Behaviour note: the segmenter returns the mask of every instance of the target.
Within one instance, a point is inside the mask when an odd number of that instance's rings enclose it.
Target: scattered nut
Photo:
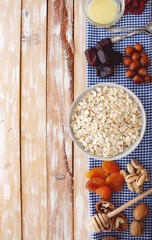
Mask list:
[[[115,236],[105,236],[101,239],[104,240],[116,240],[119,239]]]
[[[148,215],[149,213],[149,207],[144,203],[140,203],[142,204],[137,205],[134,210],[133,212],[133,216],[137,221],[141,221],[145,219]]]
[[[130,46],[126,47],[125,51],[125,55],[128,56],[132,56],[132,55],[135,51],[134,47]]]
[[[96,203],[96,207],[95,205],[97,212],[99,212],[101,215],[102,213],[107,214],[115,209],[114,205],[111,203],[107,201],[101,201],[103,200],[99,201],[100,202]]]
[[[143,50],[143,45],[138,43],[136,43],[134,47],[137,52],[142,52]]]
[[[130,161],[132,162],[127,164],[127,169],[129,173],[125,176],[125,180],[127,184],[127,186],[130,191],[138,193],[138,194],[142,192],[144,184],[145,181],[149,181],[149,176],[148,172],[144,167],[143,165],[139,163],[137,159],[133,159]]]
[[[150,61],[147,54],[144,52],[143,51],[143,45],[138,43],[133,47],[134,46],[128,46],[125,50],[125,55],[128,56],[124,58],[123,61],[124,66],[130,68],[125,71],[125,76],[133,79],[134,83],[138,84],[147,83],[151,82],[152,78],[148,75],[148,71],[147,69],[150,64]]]
[[[137,177],[136,173],[132,173],[128,174],[125,178],[125,179],[127,183],[131,183],[135,181],[137,178]]]
[[[141,193],[143,189],[143,184],[139,186],[136,184],[136,181],[132,183],[134,191],[137,193]]]
[[[138,70],[139,69],[141,65],[140,61],[136,60],[135,60],[131,63],[130,68],[132,70]]]
[[[137,159],[133,159],[132,158],[131,163],[135,169],[137,169],[141,166],[140,165]]]
[[[120,170],[120,174],[122,174],[125,180],[126,175],[127,177],[127,172],[124,170]]]
[[[141,56],[140,62],[142,66],[149,66],[150,63],[148,58],[143,56],[142,58]]]
[[[126,230],[127,226],[127,220],[125,216],[126,215],[120,214],[119,214],[115,216],[112,221],[113,221],[113,225],[115,230],[119,232],[122,232]]]
[[[144,82],[147,83],[151,82],[152,81],[152,77],[149,75],[148,75],[144,77]]]
[[[132,59],[135,60],[140,60],[141,56],[140,53],[136,52],[134,54],[133,52]]]
[[[130,163],[127,164],[127,169],[129,173],[135,173],[135,170],[132,164]]]
[[[145,181],[149,181],[150,179],[148,171],[145,169],[141,169],[141,173],[145,174]]]
[[[132,236],[137,237],[141,236],[143,234],[144,230],[144,224],[140,222],[134,221],[130,224],[130,232]]]
[[[123,63],[126,67],[130,67],[131,62],[132,64],[132,59],[128,57],[126,57],[123,59]]]
[[[126,77],[130,78],[134,78],[135,76],[135,72],[132,70],[129,69],[125,71],[125,73]]]
[[[147,69],[144,67],[143,67],[138,70],[138,74],[143,77],[145,77],[147,74]]]
[[[144,80],[142,76],[136,75],[133,79],[134,82],[138,84],[140,84],[144,82]]]
[[[127,183],[127,186],[130,191],[135,192],[135,190],[132,183]]]
[[[140,173],[137,178],[136,181],[137,186],[140,186],[144,184],[146,176],[144,173]]]

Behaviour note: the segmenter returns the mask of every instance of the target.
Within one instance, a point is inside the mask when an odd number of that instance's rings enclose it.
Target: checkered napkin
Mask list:
[[[132,79],[127,79],[124,74],[125,68],[121,65],[115,67],[115,72],[114,76],[102,79],[96,76],[96,69],[87,65],[87,87],[102,82],[113,82],[127,87],[137,95],[143,104],[146,112],[147,120],[147,125],[145,134],[141,144],[137,147],[135,151],[128,156],[122,159],[117,161],[122,169],[126,169],[126,165],[133,158],[139,159],[139,162],[142,163],[149,172],[151,176],[151,181],[144,183],[144,191],[152,186],[152,84],[144,84],[138,85],[133,83]],[[148,35],[143,34],[136,35],[114,44],[114,49],[119,51],[123,53],[126,46],[130,45],[134,45],[135,43],[139,43],[143,44],[145,51],[148,55],[152,62],[152,37]],[[145,26],[151,19],[152,14],[151,7],[151,1],[149,1],[146,6],[145,11],[140,15],[124,15],[117,25],[125,27],[130,26],[134,27],[137,26]],[[152,240],[152,196],[149,196],[141,201],[147,203],[150,208],[150,213],[148,217],[145,221],[145,230],[143,235],[139,238],[135,238],[131,237],[128,226],[127,230],[123,233],[117,233],[113,231],[110,234],[117,235],[119,240],[136,239],[148,240]],[[112,37],[113,34],[107,33],[106,29],[104,29],[92,26],[89,22],[86,22],[86,48],[88,48],[95,45],[96,42],[108,37]],[[120,193],[114,193],[112,198],[110,201],[114,204],[116,208],[120,206],[136,196],[137,194],[130,192],[127,188],[125,183],[123,189]],[[95,204],[101,199],[94,193],[89,193],[90,213],[91,216],[96,213]],[[133,219],[133,210],[135,206],[133,206],[128,209],[124,211],[129,223],[130,224]],[[109,235],[109,233],[100,232],[96,234],[91,234],[90,236],[92,240],[101,240],[103,236]],[[96,167],[101,166],[101,161],[89,158],[89,169]],[[152,63],[150,68],[149,66],[149,74],[152,74]]]

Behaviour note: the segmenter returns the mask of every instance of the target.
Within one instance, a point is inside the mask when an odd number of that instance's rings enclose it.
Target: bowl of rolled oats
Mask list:
[[[99,83],[88,88],[81,93],[72,104],[69,115],[69,129],[71,137],[75,144],[85,153],[89,156],[98,160],[117,160],[122,158],[130,154],[140,143],[144,135],[146,127],[146,116],[144,108],[140,100],[132,91],[127,88],[117,84],[111,83]]]

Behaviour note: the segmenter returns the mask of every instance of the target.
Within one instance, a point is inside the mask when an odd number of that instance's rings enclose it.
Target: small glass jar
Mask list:
[[[125,0],[115,0],[115,1],[117,5],[117,13],[115,18],[111,21],[106,23],[96,22],[92,20],[89,14],[89,6],[92,1],[95,1],[93,0],[82,0],[83,5],[83,9],[86,17],[89,22],[94,25],[100,27],[109,27],[113,25],[120,20],[120,19],[124,13],[125,7]]]

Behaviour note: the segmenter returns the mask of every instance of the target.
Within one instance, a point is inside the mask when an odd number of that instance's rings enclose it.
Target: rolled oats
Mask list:
[[[90,152],[94,155],[106,157],[110,157],[114,156],[123,152],[128,148],[139,138],[141,130],[142,124],[142,118],[140,110],[136,101],[126,92],[123,89],[106,87],[97,87],[96,90],[93,90],[86,94],[73,111],[71,126],[73,130],[75,136],[78,140],[83,145],[84,149]]]

